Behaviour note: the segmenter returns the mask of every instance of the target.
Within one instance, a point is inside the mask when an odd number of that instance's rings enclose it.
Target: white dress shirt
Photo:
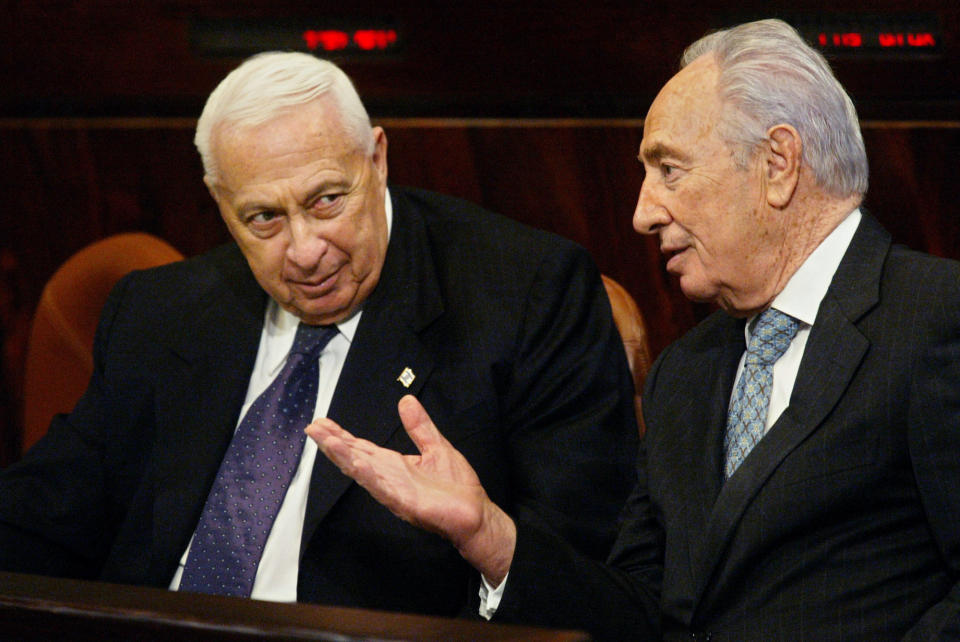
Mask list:
[[[310,481],[317,450],[315,442],[307,437],[300,460],[265,545],[250,597],[256,599],[287,602],[296,601],[300,546]],[[244,417],[250,406],[282,370],[294,340],[299,322],[299,318],[283,309],[271,298],[267,306],[264,323],[257,355],[240,418]],[[361,311],[357,310],[353,315],[337,324],[338,332],[322,351],[319,358],[319,381],[316,404],[313,415],[314,419],[326,416],[343,366],[361,316]],[[190,548],[189,544],[182,556],[169,588],[177,591]],[[384,198],[388,236],[392,227],[392,207],[388,190]]]
[[[785,352],[773,367],[773,387],[765,427],[767,431],[788,405],[808,337],[821,303],[862,218],[859,209],[854,209],[821,243],[792,276],[782,291],[774,299],[770,306],[801,321],[798,332]],[[482,617],[489,620],[495,613],[505,589],[507,577],[496,587],[491,586],[482,576],[479,613]],[[745,337],[748,345],[757,315],[751,317],[745,327]],[[740,378],[743,370],[746,351],[739,364],[736,380]]]
[[[800,323],[798,331],[787,350],[773,365],[773,385],[765,425],[765,433],[772,426],[789,404],[790,399],[808,337],[822,301],[859,224],[862,216],[857,208],[847,216],[821,243],[792,276],[785,287],[774,299],[770,306],[797,319]],[[751,317],[745,327],[745,339],[748,346],[758,314]],[[739,362],[736,379],[731,396],[731,401],[744,367],[746,351]]]

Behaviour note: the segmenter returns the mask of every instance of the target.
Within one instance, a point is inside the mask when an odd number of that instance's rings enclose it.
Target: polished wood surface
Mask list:
[[[6,573],[0,573],[0,638],[5,640],[32,641],[64,640],[102,642],[106,640],[168,641],[319,640],[346,642],[353,640],[373,640],[445,642],[450,640],[540,642],[575,642],[589,640],[584,633],[502,625],[484,622],[302,604],[277,603],[246,599],[173,592],[160,589]]]

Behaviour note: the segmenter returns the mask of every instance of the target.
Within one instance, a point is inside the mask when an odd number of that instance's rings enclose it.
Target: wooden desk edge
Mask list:
[[[482,641],[579,642],[589,640],[586,634],[466,620],[337,607],[269,602],[247,599],[171,592],[163,589],[0,572],[0,631],[20,636],[15,639],[41,639],[52,633],[69,633],[71,639],[114,639],[117,633],[134,634],[141,640],[216,640],[269,639],[300,640],[407,640],[412,641],[471,640]]]

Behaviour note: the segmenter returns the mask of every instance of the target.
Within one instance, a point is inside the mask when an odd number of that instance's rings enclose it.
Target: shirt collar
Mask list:
[[[284,309],[274,300],[270,299],[267,308],[264,330],[267,351],[264,363],[267,372],[275,374],[283,364],[292,346],[300,320],[296,315]],[[351,316],[336,324],[339,334],[336,336],[342,336],[351,344],[361,317],[362,310],[358,308]]]
[[[388,242],[390,237],[392,229],[392,220],[393,216],[392,201],[389,190],[389,188],[385,188],[385,203],[384,208],[388,234]]]
[[[784,288],[774,299],[770,306],[791,316],[807,326],[812,326],[815,320],[821,303],[827,291],[862,218],[859,207],[850,213],[819,245],[792,276]],[[748,344],[756,314],[746,325],[745,334]]]

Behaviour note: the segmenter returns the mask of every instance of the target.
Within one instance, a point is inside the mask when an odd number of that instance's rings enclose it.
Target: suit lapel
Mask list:
[[[178,558],[194,529],[210,486],[232,435],[245,396],[258,347],[267,296],[256,282],[239,250],[234,248],[217,266],[217,275],[209,285],[202,310],[188,309],[181,323],[171,327],[166,340],[173,361],[183,364],[179,375],[170,377],[166,389],[157,395],[167,406],[157,408],[157,439],[156,462],[157,496],[154,512],[155,542],[168,544],[157,552],[154,562],[157,572],[169,577],[170,558]]]
[[[708,340],[712,345],[685,357],[691,365],[691,372],[697,373],[699,381],[713,381],[705,402],[698,398],[689,402],[690,411],[682,416],[687,425],[678,452],[682,458],[681,469],[705,472],[680,487],[681,492],[686,491],[684,517],[689,520],[686,526],[686,534],[702,533],[721,487],[722,447],[729,398],[740,357],[744,349],[743,333],[744,321],[723,315],[719,333],[710,333]]]
[[[722,559],[731,538],[749,505],[770,477],[795,448],[817,429],[843,396],[869,347],[869,342],[854,324],[879,301],[879,281],[890,242],[889,236],[874,220],[865,214],[822,303],[808,340],[788,407],[731,478],[724,483],[712,506],[700,552],[695,555],[696,603],[710,584],[712,574]]]
[[[676,489],[682,500],[680,515],[682,524],[675,536],[680,538],[677,544],[685,553],[679,553],[677,559],[687,561],[689,578],[699,578],[701,565],[702,535],[707,532],[712,508],[720,491],[722,475],[722,446],[729,398],[740,357],[744,349],[744,321],[717,312],[720,325],[719,332],[710,332],[698,347],[681,357],[690,364],[690,372],[695,373],[698,379],[688,385],[696,386],[705,381],[713,382],[710,390],[704,390],[704,396],[692,396],[678,386],[677,393],[691,398],[681,402],[688,409],[675,414],[685,424],[676,450],[679,460],[667,462],[670,467],[680,471],[696,471],[696,474],[683,473]],[[667,411],[673,412],[677,406],[670,404]]]
[[[419,333],[443,312],[440,291],[422,218],[394,196],[393,207],[394,215],[390,241],[379,285],[363,306],[363,313],[334,393],[328,416],[356,435],[380,445],[385,444],[396,431],[402,428],[397,411],[397,402],[406,394],[417,394],[426,382],[433,368],[433,357],[420,340]],[[313,470],[300,549],[304,550],[318,525],[353,482],[319,453]],[[407,386],[401,379],[403,372],[409,372],[414,378]]]

